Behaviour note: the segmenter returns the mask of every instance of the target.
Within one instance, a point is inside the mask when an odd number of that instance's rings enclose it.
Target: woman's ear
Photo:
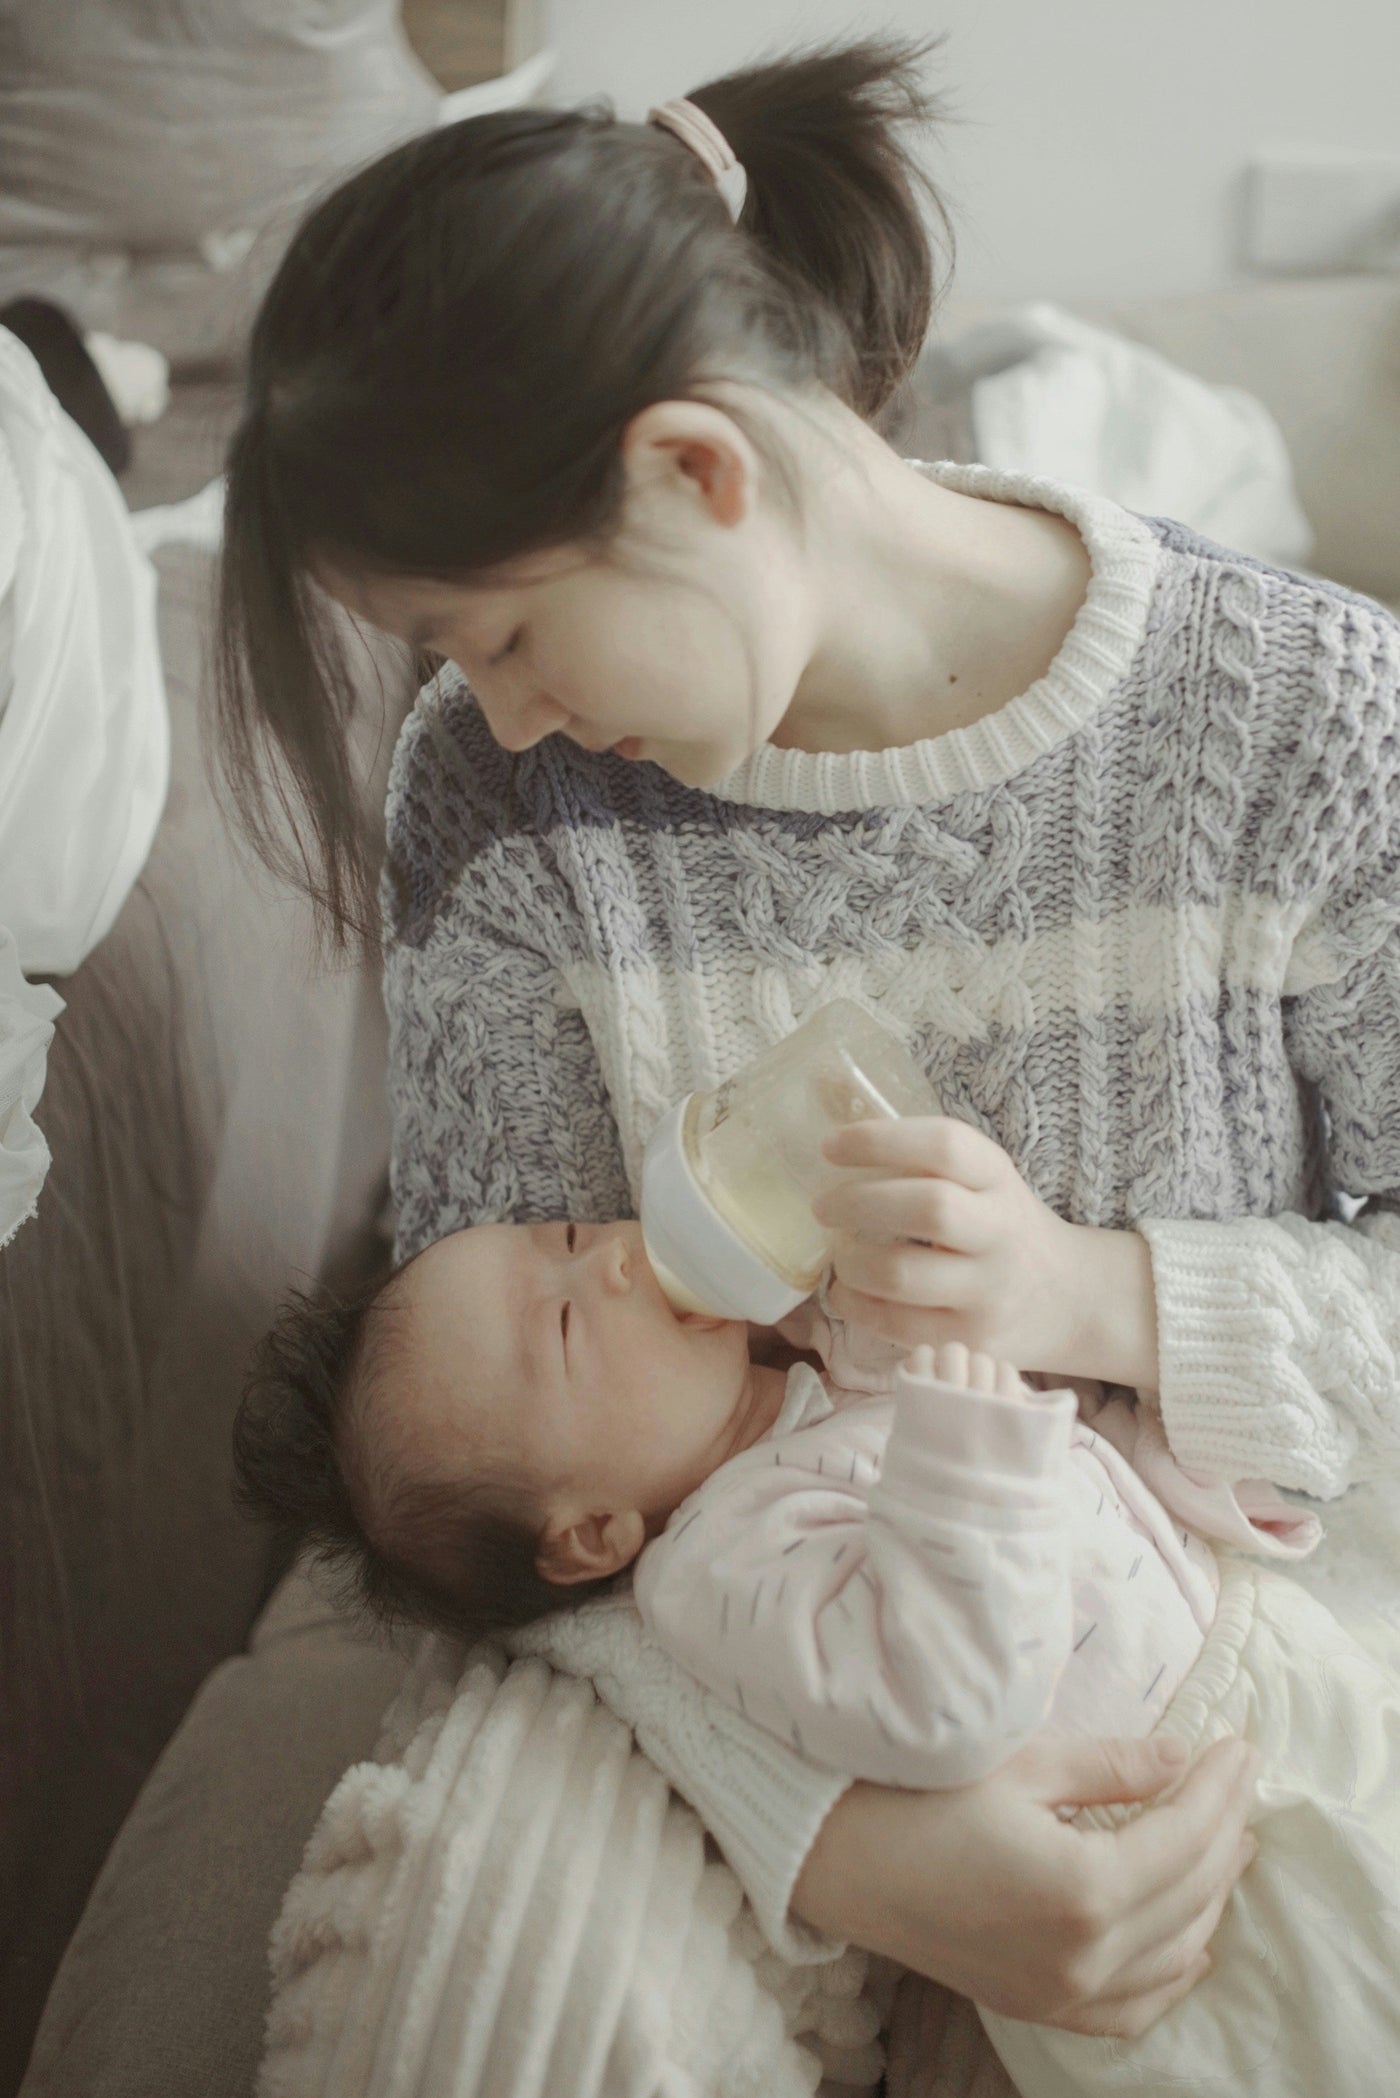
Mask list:
[[[758,497],[759,461],[753,445],[737,423],[723,411],[702,401],[667,401],[652,404],[634,417],[622,436],[622,458],[631,493],[642,498],[667,489],[697,499],[714,522],[727,527],[742,523],[751,513]]]
[[[561,1586],[605,1578],[623,1570],[638,1556],[646,1539],[646,1522],[638,1511],[628,1511],[609,1515],[589,1515],[572,1523],[548,1524],[537,1545],[536,1570],[546,1580]]]

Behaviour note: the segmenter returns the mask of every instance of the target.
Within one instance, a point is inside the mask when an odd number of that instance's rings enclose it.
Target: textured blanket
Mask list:
[[[809,2098],[825,2076],[836,2089],[873,2090],[883,2071],[880,2029],[888,2016],[895,1974],[856,1951],[819,1965],[789,1966],[769,1951],[731,1870],[718,1859],[701,1826],[587,1682],[486,1644],[467,1655],[436,1639],[428,1642],[386,1721],[376,1760],[350,1769],[328,1801],[273,1935],[273,2003],[258,2098],[544,2098]]]

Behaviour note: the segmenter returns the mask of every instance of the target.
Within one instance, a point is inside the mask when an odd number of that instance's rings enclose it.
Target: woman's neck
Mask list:
[[[1088,586],[1091,563],[1075,526],[1049,512],[972,497],[941,486],[899,459],[873,431],[839,408],[842,462],[833,473],[831,438],[809,433],[813,466],[803,538],[810,564],[810,651],[791,706],[772,739],[780,747],[836,752],[903,747],[964,725],[1006,705],[1048,669],[1074,622]]]

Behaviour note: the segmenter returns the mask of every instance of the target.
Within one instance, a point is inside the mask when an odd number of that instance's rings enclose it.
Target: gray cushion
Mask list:
[[[23,2089],[23,2098],[249,2098],[260,2054],[268,1984],[268,1935],[323,1803],[348,1766],[373,1751],[381,1715],[403,1680],[404,1655],[349,1628],[296,1571],[275,1595],[245,1654],[225,1662],[209,1677],[150,1777],[107,1860],[53,1987]]]

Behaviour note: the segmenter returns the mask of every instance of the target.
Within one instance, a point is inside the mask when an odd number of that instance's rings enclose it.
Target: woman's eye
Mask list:
[[[523,626],[516,629],[503,647],[494,655],[489,660],[492,666],[496,665],[505,660],[517,650],[523,637]]]
[[[566,1230],[566,1250],[571,1254],[575,1251],[577,1238],[577,1226],[570,1222]]]
[[[561,1337],[563,1344],[567,1348],[571,1306],[566,1300],[561,1307]]]

